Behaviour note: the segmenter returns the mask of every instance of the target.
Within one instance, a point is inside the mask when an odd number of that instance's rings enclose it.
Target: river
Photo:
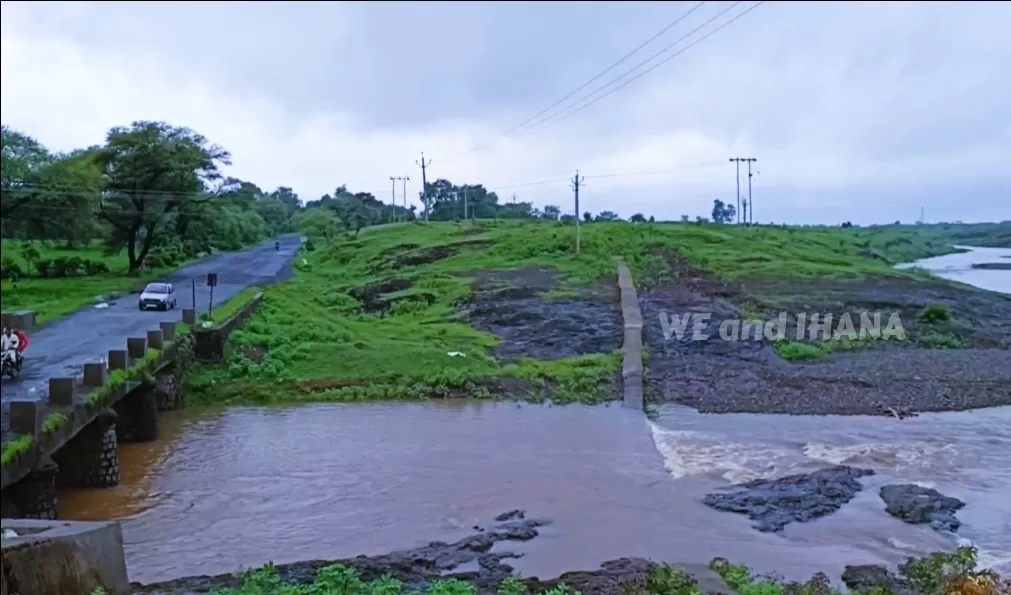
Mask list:
[[[722,556],[796,579],[820,570],[837,575],[846,563],[898,563],[906,556],[952,546],[952,541],[926,528],[909,526],[886,515],[874,488],[890,481],[918,482],[967,501],[960,534],[980,546],[984,563],[1011,572],[1011,459],[1011,408],[927,415],[898,422],[887,418],[703,415],[682,407],[663,407],[654,423],[621,407],[544,406],[481,402],[444,402],[420,404],[356,404],[177,412],[163,416],[161,439],[154,443],[122,445],[120,455],[122,485],[114,489],[61,491],[60,507],[63,518],[122,521],[131,579],[146,582],[228,571],[267,563],[371,554],[462,537],[500,512],[517,507],[554,521],[539,538],[511,549],[527,554],[514,565],[525,575],[550,576],[568,570],[593,568],[606,559],[631,555],[692,563]],[[781,536],[757,533],[742,516],[716,512],[698,502],[707,491],[730,482],[815,469],[828,463],[846,463],[876,469],[864,492],[837,513],[817,522],[789,525]],[[1011,293],[1011,273],[970,269],[982,257],[975,252],[917,262],[949,278]],[[985,261],[1011,252],[985,251]]]

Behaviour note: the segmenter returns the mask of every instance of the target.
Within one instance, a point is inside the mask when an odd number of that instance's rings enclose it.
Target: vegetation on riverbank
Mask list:
[[[309,584],[288,583],[270,564],[263,568],[244,574],[241,587],[215,590],[212,595],[398,595],[402,593],[423,593],[427,595],[476,595],[480,591],[474,584],[455,578],[439,580],[426,585],[406,585],[391,575],[375,580],[364,580],[355,569],[341,565],[324,566]],[[899,567],[899,575],[888,578],[893,584],[854,589],[845,593],[875,595],[896,595],[900,593],[923,595],[1005,595],[1011,583],[991,571],[976,569],[976,552],[971,548],[964,547],[951,554],[936,553],[922,558],[912,558]],[[805,583],[789,583],[777,577],[756,575],[745,566],[717,558],[708,565],[739,595],[840,595],[844,592],[834,589],[826,575],[817,575]],[[677,566],[666,564],[654,564],[645,577],[610,586],[616,595],[703,595],[703,590],[691,575]],[[576,595],[581,592],[560,583],[545,589],[530,588],[528,582],[518,577],[510,577],[501,582],[497,589],[498,595]]]
[[[2,298],[4,311],[34,310],[42,323],[63,316],[102,299],[141,289],[143,285],[195,259],[218,250],[237,250],[289,229],[292,216],[301,206],[298,197],[287,187],[267,193],[250,183],[222,176],[218,167],[229,164],[230,154],[193,131],[159,122],[139,122],[110,130],[103,145],[62,153],[52,152],[34,138],[5,126],[2,130],[3,158],[0,186],[3,214]]]
[[[594,332],[594,322],[556,324],[568,303],[571,309],[588,308],[591,301],[609,303],[600,315],[617,312],[616,292],[606,295],[616,276],[615,256],[625,260],[637,280],[655,282],[673,274],[664,256],[672,251],[730,282],[753,277],[859,279],[878,275],[914,279],[922,273],[894,270],[894,263],[952,251],[951,246],[899,232],[877,233],[848,229],[808,229],[717,225],[596,222],[582,226],[581,254],[575,254],[573,225],[557,222],[478,221],[458,223],[416,223],[376,230],[359,237],[313,237],[316,249],[300,255],[294,281],[268,290],[259,313],[231,338],[231,358],[227,365],[200,369],[190,380],[191,400],[224,403],[300,400],[332,401],[460,396],[503,396],[538,399],[549,396],[558,402],[595,402],[616,397],[620,328],[615,334],[612,350],[545,350],[545,343],[581,342]],[[529,334],[526,354],[511,349],[512,358],[500,357],[510,341],[521,340],[509,334]],[[526,320],[531,300],[544,305]],[[544,271],[557,271],[555,279]]]

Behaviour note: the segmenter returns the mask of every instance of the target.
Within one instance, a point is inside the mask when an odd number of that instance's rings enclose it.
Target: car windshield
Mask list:
[[[150,284],[145,288],[144,293],[155,294],[165,294],[169,293],[169,286],[166,284]]]

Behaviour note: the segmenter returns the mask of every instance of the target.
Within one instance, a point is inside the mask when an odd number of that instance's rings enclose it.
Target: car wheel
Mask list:
[[[141,304],[138,305],[138,310],[142,311],[145,310],[145,307]]]

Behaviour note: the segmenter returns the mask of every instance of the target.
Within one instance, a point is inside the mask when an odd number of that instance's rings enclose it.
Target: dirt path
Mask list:
[[[648,396],[654,401],[681,403],[705,412],[733,412],[811,414],[889,414],[893,411],[944,411],[1011,405],[1011,300],[998,294],[959,288],[946,283],[895,278],[854,281],[784,281],[756,279],[737,284],[721,283],[670,254],[666,256],[674,279],[646,279],[639,294],[650,352]],[[868,349],[839,353],[817,361],[795,363],[780,359],[769,340],[723,341],[716,332],[708,340],[692,341],[692,324],[681,339],[664,337],[660,314],[712,313],[710,333],[724,320],[757,317],[772,319],[783,311],[833,313],[836,318],[848,311],[857,321],[861,312],[899,313],[908,341],[877,341]],[[953,319],[944,325],[944,334],[957,337],[966,349],[931,349],[914,346],[937,330],[917,321],[924,308],[941,303],[953,313]],[[795,326],[789,326],[787,336],[795,337]]]

